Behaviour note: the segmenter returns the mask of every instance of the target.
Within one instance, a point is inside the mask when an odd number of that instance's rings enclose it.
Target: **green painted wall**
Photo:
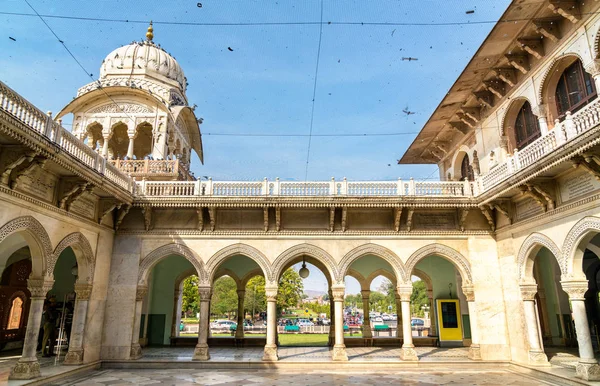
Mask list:
[[[395,277],[393,269],[389,263],[383,259],[377,256],[371,255],[365,255],[357,260],[351,264],[350,268],[356,271],[361,274],[364,278],[368,278],[372,273],[380,269],[383,269],[390,273],[391,277]]]
[[[72,269],[76,264],[76,258],[72,248],[66,248],[61,254],[58,259],[53,273],[54,275],[54,284],[51,293],[56,295],[57,301],[61,303],[64,299],[64,296],[74,292],[75,276],[71,273]]]
[[[452,294],[452,299],[458,299],[457,292],[461,289],[457,288],[455,268],[453,264],[444,258],[437,256],[429,256],[418,263],[415,268],[424,272],[431,278],[433,290],[434,309],[437,299],[450,299],[450,289]],[[460,313],[462,314],[463,330],[463,334],[464,338],[470,338],[470,323],[468,314],[468,310],[461,308]],[[437,324],[437,312],[431,316],[436,318],[436,326]],[[449,283],[452,286],[449,288]]]
[[[163,334],[164,338],[163,345],[170,345],[170,339],[174,306],[174,290],[175,281],[180,274],[194,266],[182,256],[169,256],[160,262],[153,268],[152,277],[152,292],[151,301],[148,310],[149,314],[165,314],[165,326]],[[152,336],[151,331],[147,331],[147,336]]]

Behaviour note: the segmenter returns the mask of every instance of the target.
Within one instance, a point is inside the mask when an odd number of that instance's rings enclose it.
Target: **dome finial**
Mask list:
[[[149,26],[147,30],[146,37],[149,42],[152,42],[154,36],[153,31],[153,24],[151,20]]]

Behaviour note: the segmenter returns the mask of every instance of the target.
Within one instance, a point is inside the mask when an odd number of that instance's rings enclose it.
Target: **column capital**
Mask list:
[[[584,66],[586,72],[590,74],[595,77],[600,75],[600,59],[595,59],[588,63]]]
[[[467,302],[474,302],[475,300],[474,286],[471,284],[467,284],[469,285],[463,285],[462,287],[462,291],[466,298]]]
[[[46,277],[41,277],[39,278],[33,278],[27,279],[28,287],[32,298],[45,298],[47,293],[52,289],[54,283],[53,279]]]
[[[528,284],[521,284],[520,287],[521,296],[524,301],[533,301],[537,292],[537,284],[535,283],[530,283]]]
[[[410,298],[412,294],[413,288],[412,282],[406,282],[408,283],[403,283],[399,284],[396,288],[396,292],[401,301],[410,301]]]
[[[199,286],[198,289],[198,291],[201,303],[202,302],[209,302],[211,299],[212,293],[212,289],[211,287]]]
[[[561,280],[560,282],[563,290],[565,292],[569,295],[569,300],[584,300],[585,294],[588,290],[588,280],[566,281]]]
[[[278,288],[278,286],[265,286],[265,292],[267,300],[268,301],[273,301],[273,302],[277,300]]]
[[[84,283],[75,283],[74,288],[76,295],[77,300],[85,300],[85,301],[89,300],[91,295],[92,289],[92,284]]]
[[[337,285],[332,285],[331,289],[334,301],[344,301],[345,290],[345,286],[344,285],[336,284]]]
[[[136,291],[136,301],[143,301],[144,298],[148,292],[148,287],[146,286],[138,285]]]
[[[370,299],[370,295],[371,291],[369,290],[361,290],[362,299],[364,300],[368,300]]]
[[[547,105],[543,104],[538,104],[540,105],[534,106],[532,108],[532,113],[539,118],[546,118],[547,116]]]
[[[246,293],[245,289],[238,289],[237,292],[238,298],[243,298],[245,295],[245,291]]]

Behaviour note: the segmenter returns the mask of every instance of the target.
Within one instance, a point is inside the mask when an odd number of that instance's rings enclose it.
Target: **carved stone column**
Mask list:
[[[335,342],[332,353],[332,360],[337,361],[347,361],[348,359],[344,342],[344,325],[343,308],[345,289],[345,285],[332,285],[332,291],[334,303],[335,323]]]
[[[132,334],[132,338],[130,354],[130,359],[138,359],[142,357],[142,352],[141,347],[139,342],[140,338],[140,330],[141,322],[142,306],[144,298],[148,292],[148,286],[138,286],[136,290],[136,298],[133,329]]]
[[[576,372],[577,376],[587,381],[595,381],[600,380],[600,366],[595,358],[591,340],[591,336],[587,316],[584,295],[588,288],[588,280],[579,280],[577,281],[561,281],[561,285],[564,291],[568,294],[572,309],[579,349],[579,355],[580,359],[576,367]]]
[[[178,336],[180,316],[181,312],[181,310],[179,306],[179,302],[181,294],[181,291],[177,290],[175,290],[173,300],[174,300],[172,320],[171,336],[174,337]]]
[[[361,290],[363,306],[363,329],[362,334],[363,338],[372,338],[372,328],[370,322],[369,312],[370,306],[370,290]]]
[[[407,283],[398,287],[398,293],[401,301],[403,338],[403,343],[401,353],[401,359],[405,361],[418,361],[418,357],[414,347],[412,336],[411,316],[410,307],[410,299],[412,292],[412,283]]]
[[[109,149],[108,148],[108,144],[110,137],[110,133],[106,132],[104,132],[102,133],[103,137],[103,140],[102,155],[104,158],[108,158],[108,153]]]
[[[66,355],[64,363],[66,365],[78,365],[83,363],[83,357],[84,353],[83,344],[88,305],[92,289],[92,284],[80,284],[76,283],[75,286],[76,297],[74,307],[72,324],[68,352]]]
[[[396,337],[402,339],[404,335],[403,333],[402,312],[402,303],[400,299],[400,295],[396,290],[395,294],[395,298],[397,314],[397,322]]]
[[[129,138],[127,155],[128,159],[133,159],[135,135],[133,135],[129,134],[128,137]]]
[[[593,76],[595,82],[596,90],[600,90],[600,59],[595,59],[589,63],[585,65],[585,71],[592,75],[592,78]]]
[[[533,108],[532,109],[532,113],[537,116],[538,120],[539,127],[541,135],[544,136],[548,134],[547,114],[546,109],[546,105],[541,104]]]
[[[245,290],[237,290],[238,299],[237,320],[237,326],[235,336],[235,338],[240,339],[244,338],[244,327],[243,323],[245,318],[244,307],[245,294]]]
[[[435,303],[433,299],[433,293],[432,289],[427,291],[428,295],[430,311],[429,315],[430,317],[430,335],[433,336],[437,336],[437,331],[435,307]]]
[[[477,312],[476,307],[474,290],[473,286],[463,286],[462,289],[467,301],[469,314],[471,334],[471,344],[468,355],[469,359],[474,360],[481,360],[481,354],[479,340],[479,334],[477,322]]]
[[[53,287],[54,280],[46,278],[33,278],[27,280],[28,284],[28,288],[31,294],[31,302],[30,306],[26,333],[23,346],[22,356],[12,369],[9,378],[14,380],[19,379],[23,380],[35,378],[41,376],[39,363],[36,354],[39,332],[43,310],[43,307],[47,292]]]
[[[540,339],[539,326],[537,321],[535,305],[535,295],[537,292],[537,284],[522,284],[520,287],[521,295],[523,300],[526,329],[529,346],[529,363],[536,365],[548,365],[548,360],[546,355],[544,352]]]
[[[205,361],[210,359],[208,341],[208,333],[210,314],[210,303],[212,292],[210,287],[199,287],[200,311],[198,339],[198,342],[195,348],[192,360],[195,361]]]
[[[331,289],[328,292],[329,297],[330,313],[329,335],[328,341],[328,345],[329,347],[333,347],[335,340],[335,332],[334,328],[335,324],[335,314],[333,296]]]
[[[263,361],[277,361],[278,359],[276,339],[277,325],[276,305],[278,286],[276,285],[265,286],[267,302],[267,332],[266,343],[264,350]]]

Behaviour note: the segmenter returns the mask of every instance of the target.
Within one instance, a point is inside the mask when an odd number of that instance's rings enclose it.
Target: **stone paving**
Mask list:
[[[292,384],[297,385],[398,385],[498,385],[509,386],[554,385],[554,384],[507,371],[457,371],[447,372],[431,370],[409,371],[366,372],[318,371],[245,370],[103,370],[90,372],[84,375],[71,377],[48,385],[82,385],[91,386],[114,385],[176,385],[180,386],[191,385],[259,385],[263,386]]]
[[[279,360],[283,362],[290,361],[298,362],[313,361],[331,361],[330,347],[280,347],[278,350]],[[400,348],[364,347],[359,348],[347,348],[348,361],[362,361],[395,362],[400,361]],[[237,349],[217,347],[218,348],[210,348],[211,361],[239,361],[262,362],[263,348],[258,347]],[[468,348],[453,348],[417,347],[415,349],[421,361],[442,361],[446,360],[459,361],[468,361]],[[142,360],[172,360],[190,361],[193,355],[193,348],[144,348]]]

